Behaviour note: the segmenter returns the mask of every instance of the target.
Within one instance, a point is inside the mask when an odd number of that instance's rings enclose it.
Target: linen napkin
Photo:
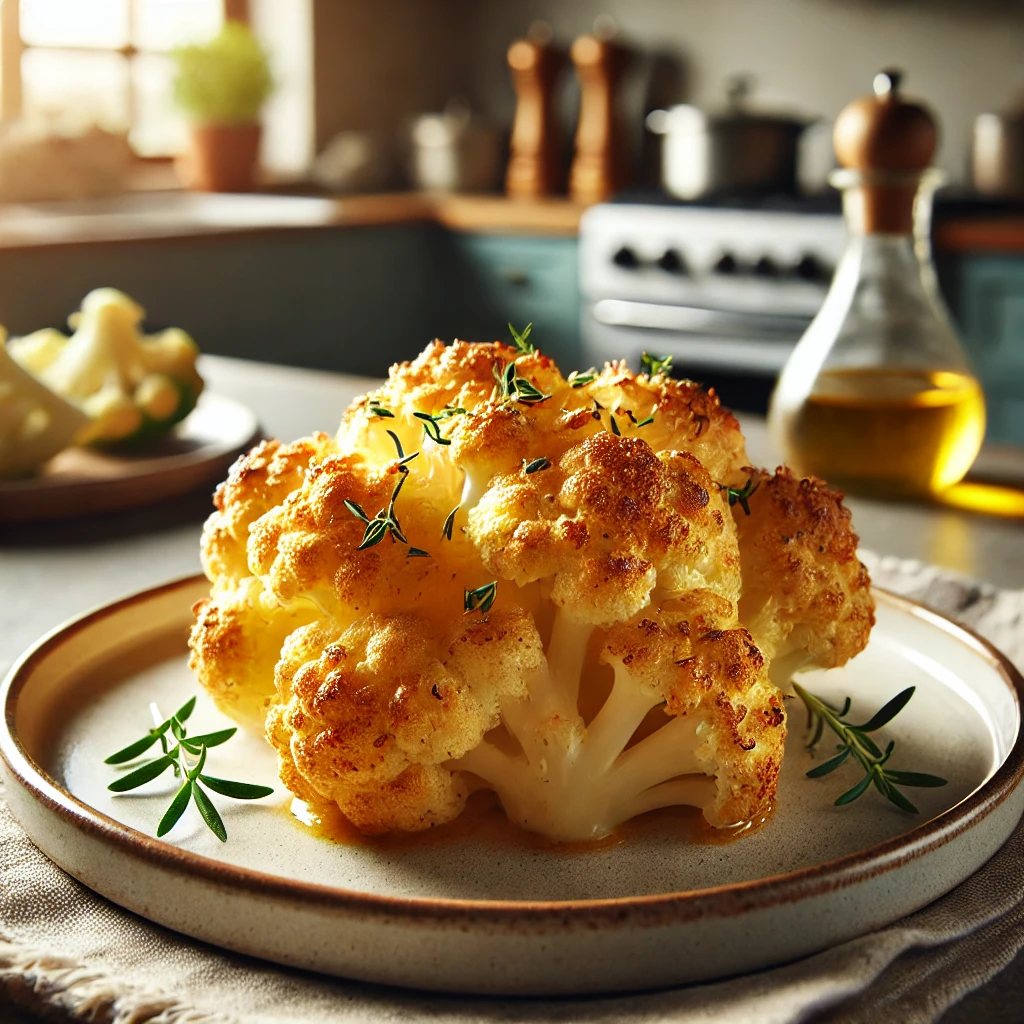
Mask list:
[[[150,923],[98,897],[55,867],[33,846],[7,810],[0,787],[0,1021],[5,997],[51,1019],[112,1024],[347,1024],[364,1021],[411,1021],[450,1024],[589,1022],[596,1024],[717,1024],[754,1018],[763,1024],[830,1024],[884,1019],[925,1024],[1009,963],[1024,943],[1024,825],[980,871],[937,902],[887,928],[803,960],[738,979],[652,993],[601,998],[531,999],[464,997],[391,989],[313,975],[218,950]],[[1002,591],[935,568],[862,553],[876,583],[924,602],[978,630],[1024,668],[1024,591]]]

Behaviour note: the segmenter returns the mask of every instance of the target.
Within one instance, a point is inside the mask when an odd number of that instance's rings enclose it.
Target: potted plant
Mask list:
[[[188,187],[206,191],[247,191],[252,190],[262,134],[258,115],[274,86],[267,53],[247,25],[227,20],[218,35],[208,42],[179,47],[172,53],[176,68],[173,83],[174,101],[192,120],[190,146],[179,166]]]

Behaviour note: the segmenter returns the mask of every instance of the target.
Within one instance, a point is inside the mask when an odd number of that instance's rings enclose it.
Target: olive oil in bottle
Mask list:
[[[840,487],[859,493],[883,496],[935,496],[961,479],[974,461],[985,431],[985,405],[980,386],[971,375],[955,372],[875,367],[862,369],[840,369],[823,371],[791,424],[790,454],[801,473],[821,476]]]
[[[854,101],[841,112],[834,129],[835,150],[843,167],[829,179],[841,190],[849,238],[827,297],[781,373],[768,414],[773,437],[786,458],[800,473],[818,476],[850,493],[889,497],[937,498],[962,479],[979,451],[985,431],[985,398],[939,293],[930,251],[931,197],[942,175],[929,167],[937,139],[935,120],[925,107],[901,98],[899,73],[890,70],[875,76],[874,95]]]

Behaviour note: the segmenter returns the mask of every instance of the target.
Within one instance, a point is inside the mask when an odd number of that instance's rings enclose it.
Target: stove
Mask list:
[[[672,356],[677,373],[716,387],[733,408],[764,412],[776,376],[824,300],[835,266],[844,250],[846,234],[838,203],[831,196],[813,200],[785,197],[714,204],[679,203],[659,197],[642,197],[642,202],[630,197],[591,208],[583,216],[580,231],[581,329],[585,360],[599,366],[604,360],[625,358],[635,368],[643,351]]]

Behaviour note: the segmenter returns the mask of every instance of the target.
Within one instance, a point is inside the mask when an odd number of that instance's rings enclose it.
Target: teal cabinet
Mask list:
[[[969,256],[958,262],[953,273],[953,300],[964,339],[981,377],[987,400],[989,440],[1024,444],[1024,255],[1005,256]]]
[[[578,243],[576,238],[549,237],[522,237],[476,234],[454,234],[450,236],[451,254],[443,321],[453,336],[476,341],[508,340],[508,322],[520,329],[530,322],[535,326],[532,339],[541,350],[554,358],[565,373],[578,366],[580,355],[580,305],[578,275]]]

